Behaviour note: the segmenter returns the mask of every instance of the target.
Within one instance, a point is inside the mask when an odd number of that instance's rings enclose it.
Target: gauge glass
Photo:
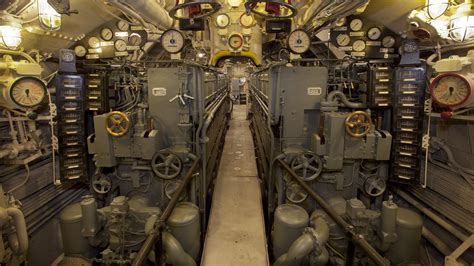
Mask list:
[[[350,23],[350,29],[354,31],[360,31],[362,29],[363,25],[363,23],[361,19],[353,19]]]
[[[350,43],[350,39],[349,35],[345,34],[339,34],[336,39],[336,41],[338,45],[338,46],[342,47],[344,46],[348,46]]]
[[[127,50],[127,44],[124,40],[120,39],[116,41],[115,41],[114,45],[115,49],[119,52],[123,52]]]
[[[74,51],[77,57],[84,57],[86,55],[87,51],[85,47],[81,45],[79,45],[74,48]]]
[[[311,45],[311,40],[310,36],[306,31],[302,30],[296,30],[292,32],[291,32],[288,38],[288,46],[291,51],[296,54],[300,54],[304,53],[309,50],[309,49]]]
[[[253,26],[254,22],[255,21],[253,16],[249,15],[248,16],[245,12],[244,14],[242,14],[240,18],[240,22],[243,27],[248,28]]]
[[[161,37],[161,42],[163,49],[169,53],[173,54],[181,52],[184,46],[185,41],[184,37],[182,33],[176,30],[172,29],[171,29],[164,32]]]
[[[128,31],[130,27],[129,23],[123,20],[121,20],[117,22],[117,28],[121,31]]]
[[[382,33],[380,28],[376,27],[373,27],[369,29],[367,33],[369,39],[374,41],[377,40],[381,37],[381,33]]]
[[[15,81],[11,88],[10,92],[12,100],[18,105],[24,107],[30,107],[28,108],[34,107],[42,103],[42,102],[46,96],[46,88],[43,82],[38,79],[34,78],[26,77],[27,78],[22,78]]]
[[[236,50],[242,47],[243,45],[243,37],[239,34],[232,34],[229,38],[228,43],[231,48],[235,50]]]
[[[383,38],[382,43],[383,47],[387,48],[391,48],[395,45],[396,41],[396,39],[392,36],[387,36]]]
[[[216,24],[219,28],[223,28],[227,27],[230,23],[230,19],[228,15],[224,14],[221,14],[216,17]]]
[[[100,46],[100,42],[99,38],[95,37],[90,37],[88,40],[88,45],[92,48],[98,48]]]
[[[104,28],[102,29],[100,34],[102,39],[106,41],[110,41],[113,37],[113,31],[109,28]]]
[[[366,45],[365,41],[361,40],[358,40],[354,42],[352,48],[353,46],[353,50],[357,52],[361,52],[365,50],[366,46]]]
[[[131,46],[140,46],[142,42],[142,38],[140,34],[136,33],[132,33],[129,38],[128,41]]]
[[[447,74],[438,76],[432,83],[431,86],[431,93],[434,101],[443,106],[451,107],[458,106],[462,104],[470,97],[471,93],[471,89],[470,85],[466,79],[459,75],[455,74]]]

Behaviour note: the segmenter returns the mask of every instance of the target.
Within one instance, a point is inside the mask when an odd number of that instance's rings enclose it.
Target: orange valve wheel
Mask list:
[[[128,131],[130,127],[130,121],[128,117],[125,113],[118,111],[114,111],[109,113],[108,112],[106,119],[106,126],[107,132],[111,135],[115,137],[117,137],[125,135]]]
[[[370,116],[367,112],[361,111],[357,111],[352,113],[346,118],[345,125],[346,131],[350,136],[354,137],[359,138],[363,137],[368,134],[372,126],[372,121]]]

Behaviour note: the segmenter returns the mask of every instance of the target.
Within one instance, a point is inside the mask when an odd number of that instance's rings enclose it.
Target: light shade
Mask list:
[[[436,19],[442,16],[447,10],[449,6],[449,0],[426,0],[426,11],[428,18],[432,19]]]
[[[450,19],[448,30],[450,38],[456,41],[461,42],[470,40],[474,39],[474,13],[473,6],[470,1],[466,1],[466,3],[459,6],[458,10],[457,10],[455,15]]]
[[[9,49],[17,49],[21,43],[22,39],[21,32],[22,28],[20,20],[5,12],[0,12],[0,38],[1,44]]]
[[[47,0],[37,0],[38,6],[38,17],[40,25],[45,29],[48,30],[52,31],[59,30],[61,26],[61,15],[49,4]]]

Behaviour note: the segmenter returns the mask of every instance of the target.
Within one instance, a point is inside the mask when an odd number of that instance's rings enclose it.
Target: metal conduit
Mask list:
[[[347,234],[350,240],[349,246],[352,246],[351,242],[357,245],[367,254],[370,259],[378,265],[390,265],[389,261],[377,252],[367,241],[362,235],[358,235],[354,230],[354,227],[343,219],[340,215],[338,215],[332,207],[307,184],[297,176],[293,170],[281,159],[277,159],[277,161],[281,166],[285,170],[289,173],[290,177],[300,185],[317,203],[321,207]],[[351,258],[354,254],[354,248],[349,248],[349,256],[347,256],[347,261],[351,261]]]

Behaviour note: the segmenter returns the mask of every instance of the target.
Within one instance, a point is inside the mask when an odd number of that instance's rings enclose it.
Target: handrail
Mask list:
[[[199,165],[200,158],[196,158],[193,163],[191,167],[170,200],[167,206],[160,217],[157,221],[153,230],[148,236],[139,251],[132,263],[133,266],[140,266],[144,265],[147,259],[149,254],[155,245],[155,259],[157,265],[163,265],[159,263],[163,259],[161,255],[162,249],[162,245],[161,236],[166,222],[172,213],[181,195],[187,186],[194,177],[194,173]]]
[[[281,165],[284,170],[301,186],[316,202],[347,234],[351,242],[356,244],[378,265],[390,265],[389,261],[379,254],[367,241],[362,235],[356,233],[354,226],[344,220],[330,205],[307,184],[303,180],[299,178],[293,170],[281,159],[275,160]],[[354,254],[350,254],[346,259],[350,262],[349,265],[352,265],[350,261],[352,260]],[[354,248],[348,248],[349,253],[354,252]]]

